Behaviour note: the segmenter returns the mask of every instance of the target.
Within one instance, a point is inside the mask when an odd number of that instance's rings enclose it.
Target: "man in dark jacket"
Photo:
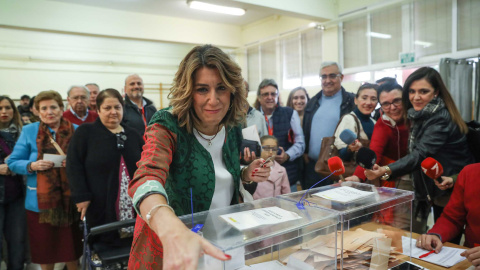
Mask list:
[[[143,137],[146,127],[148,123],[153,115],[157,110],[154,105],[153,102],[143,96],[144,91],[144,87],[142,78],[137,74],[133,74],[128,76],[125,80],[125,105],[123,118],[122,125],[126,125],[136,130]]]
[[[291,187],[292,192],[297,191],[296,184],[300,177],[298,162],[296,159],[301,158],[305,148],[304,137],[298,113],[290,107],[283,107],[278,105],[278,86],[273,79],[264,79],[260,84],[257,93],[257,100],[254,106],[264,115],[267,128],[268,134],[276,137],[278,141],[279,153],[274,160],[286,168],[288,177]]]
[[[306,148],[305,153],[305,165],[304,180],[302,183],[302,188],[307,189],[323,178],[320,174],[316,173],[314,169],[316,163],[320,152],[323,138],[333,136],[336,127],[341,117],[346,114],[351,112],[355,106],[353,93],[348,93],[341,85],[343,78],[342,69],[338,63],[334,62],[324,62],[321,66],[320,75],[322,83],[322,90],[311,99],[307,104],[304,115],[303,129],[305,137]],[[319,185],[324,185],[333,184],[332,180],[327,179]]]

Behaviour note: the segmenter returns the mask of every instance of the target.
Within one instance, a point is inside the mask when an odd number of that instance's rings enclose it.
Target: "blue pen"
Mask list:
[[[190,188],[191,202],[191,211],[192,227],[191,231],[197,233],[202,229],[204,225],[203,224],[199,224],[195,225],[194,222],[193,211],[194,213],[193,206],[193,190],[194,189]]]

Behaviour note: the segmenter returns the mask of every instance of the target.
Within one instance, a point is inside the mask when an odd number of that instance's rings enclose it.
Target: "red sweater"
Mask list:
[[[74,124],[80,125],[84,123],[88,123],[93,122],[98,118],[98,115],[95,111],[91,110],[88,111],[88,115],[84,122],[83,121],[76,117],[70,110],[66,110],[63,114],[63,117],[69,121]]]
[[[453,192],[448,203],[444,209],[442,214],[433,227],[428,233],[435,233],[441,235],[443,243],[449,241],[459,234],[465,225],[465,242],[464,246],[471,248],[476,244],[480,244],[480,202],[479,198],[480,192],[480,187],[479,183],[480,175],[480,163],[476,163],[467,166],[461,171],[454,186]]]
[[[377,164],[383,166],[392,163],[407,154],[408,144],[408,139],[409,131],[404,121],[394,126],[387,120],[380,118],[375,124],[369,148],[375,152],[377,156]],[[366,178],[364,173],[365,169],[357,165],[354,175],[365,181]]]

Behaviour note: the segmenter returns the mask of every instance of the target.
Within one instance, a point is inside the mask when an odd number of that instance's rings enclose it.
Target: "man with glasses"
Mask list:
[[[254,107],[264,115],[269,136],[277,137],[279,148],[278,153],[274,160],[286,168],[292,192],[297,191],[296,182],[301,180],[297,158],[301,157],[305,149],[305,141],[298,113],[290,107],[283,107],[278,105],[278,86],[273,79],[264,79],[260,84],[258,88],[256,101]]]
[[[340,85],[343,79],[342,68],[337,62],[323,62],[320,71],[320,75],[322,86],[322,90],[311,99],[307,104],[304,114],[303,127],[306,145],[304,181],[302,182],[302,186],[305,190],[309,188],[324,177],[315,172],[314,168],[320,152],[323,137],[332,137],[336,127],[341,117],[342,116],[351,112],[355,106],[353,93],[349,93]],[[334,183],[331,179],[327,179],[320,184],[320,186]]]
[[[67,93],[68,96],[67,99],[70,108],[63,113],[63,117],[69,121],[74,124],[80,125],[84,123],[94,122],[98,115],[96,112],[88,109],[88,103],[90,95],[89,90],[85,86],[81,85],[75,85],[71,86]]]

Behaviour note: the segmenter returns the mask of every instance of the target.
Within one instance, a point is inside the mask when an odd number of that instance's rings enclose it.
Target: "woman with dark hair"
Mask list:
[[[54,167],[55,163],[45,158],[45,154],[64,155],[67,150],[76,126],[62,118],[64,108],[61,95],[54,90],[40,92],[35,98],[34,104],[40,116],[40,122],[33,123],[24,127],[11,155],[7,162],[12,171],[18,174],[27,175],[27,184],[25,206],[27,213],[27,221],[31,255],[33,263],[41,264],[42,270],[49,270],[54,268],[54,264],[60,262],[66,262],[68,270],[78,269],[78,259],[81,255],[82,251],[78,216],[71,201],[71,194],[65,170],[65,159],[59,167]]]
[[[438,189],[436,180],[429,179],[423,173],[420,166],[422,161],[428,157],[432,157],[442,165],[444,170],[444,175],[449,176],[458,174],[465,166],[474,162],[467,143],[466,136],[468,129],[461,117],[450,94],[437,71],[429,67],[423,67],[412,73],[407,79],[404,86],[402,100],[405,107],[406,118],[410,121],[409,154],[389,165],[381,167],[376,164],[372,170],[366,170],[367,179],[374,179],[380,177],[384,179],[394,178],[412,172],[416,195],[416,199],[433,202],[434,218],[437,220],[448,201],[454,184],[451,178],[446,179],[444,184],[450,189],[446,191]],[[428,216],[429,208],[427,203],[425,206],[422,219]]]
[[[369,142],[372,136],[375,120],[371,119],[371,114],[374,110],[378,102],[377,93],[377,85],[367,83],[360,86],[356,94],[355,99],[356,108],[350,114],[346,115],[341,118],[334,135],[336,139],[334,145],[339,151],[340,156],[343,161],[350,161],[353,157],[353,153],[359,150],[363,145],[358,139],[361,139],[365,142]],[[347,129],[348,129],[355,133],[360,135],[355,142],[348,145],[340,139],[340,134]]]
[[[394,162],[407,154],[408,129],[404,115],[404,109],[402,103],[402,94],[403,88],[395,82],[388,82],[378,86],[378,99],[380,103],[382,111],[381,116],[377,121],[374,127],[369,148],[374,151],[377,157],[377,164],[384,166]],[[380,181],[381,186],[396,187],[409,190],[413,190],[411,181],[404,182],[400,182],[400,178],[392,179]],[[344,179],[347,181],[362,182],[366,180],[363,167],[357,166],[354,175]]]
[[[288,97],[287,104],[287,106],[297,111],[299,116],[301,125],[303,126],[303,117],[306,105],[310,99],[306,89],[300,86],[293,89],[290,93]]]
[[[24,201],[25,196],[22,176],[12,172],[6,162],[13,150],[22,128],[19,112],[13,101],[8,96],[0,96],[0,239],[5,239],[8,252],[7,269],[23,269],[25,256],[25,239],[26,223]],[[3,241],[0,240],[0,254],[3,254]]]
[[[128,185],[136,170],[136,162],[139,160],[144,142],[140,135],[132,128],[121,125],[123,114],[124,100],[118,91],[114,89],[107,89],[100,92],[96,99],[98,117],[95,122],[83,124],[76,130],[69,147],[67,157],[67,174],[72,192],[72,199],[81,215],[81,220],[85,215],[89,228],[121,220],[131,219],[136,216],[133,209],[131,200],[127,193]],[[124,244],[131,244],[131,237],[121,241],[119,233],[115,232],[101,237],[101,242],[110,245],[120,245],[124,242],[130,242]]]
[[[194,47],[181,62],[169,94],[171,107],[159,111],[153,116],[145,133],[145,146],[134,177],[129,188],[129,193],[133,200],[133,205],[138,213],[128,269],[196,269],[199,256],[206,254],[220,260],[228,260],[232,257],[222,252],[200,236],[189,230],[176,216],[191,214],[191,201],[190,192],[193,192],[194,212],[224,207],[241,202],[246,196],[242,185],[268,180],[270,172],[271,161],[263,166],[264,159],[256,159],[248,166],[240,170],[239,150],[242,139],[240,126],[243,124],[248,106],[246,99],[245,87],[240,68],[229,56],[218,48],[210,45]]]

